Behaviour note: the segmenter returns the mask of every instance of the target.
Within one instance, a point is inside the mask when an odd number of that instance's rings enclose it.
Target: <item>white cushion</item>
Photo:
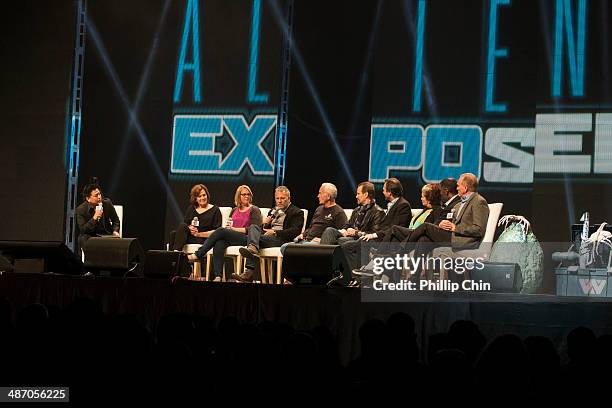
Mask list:
[[[266,248],[260,249],[259,254],[263,257],[282,257],[281,250],[280,252],[280,247],[272,247],[270,248]]]
[[[347,217],[347,219],[350,219],[351,215],[352,215],[353,209],[344,209],[344,211]]]
[[[115,210],[120,222],[120,225],[119,234],[122,239],[123,235],[122,232],[123,230],[124,223],[123,210],[123,206],[121,205],[117,205],[113,204]]]
[[[240,256],[239,249],[243,247],[244,246],[230,246],[226,248],[225,255],[228,256]]]

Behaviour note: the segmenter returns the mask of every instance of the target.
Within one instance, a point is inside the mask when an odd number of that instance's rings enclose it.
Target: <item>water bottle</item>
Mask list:
[[[233,221],[231,217],[227,220],[226,228],[232,228],[233,226]]]
[[[197,216],[196,217],[195,216],[191,222],[191,225],[196,228],[199,227],[199,220]]]
[[[103,210],[103,206],[102,203],[99,203],[96,207],[96,211],[101,211]]]

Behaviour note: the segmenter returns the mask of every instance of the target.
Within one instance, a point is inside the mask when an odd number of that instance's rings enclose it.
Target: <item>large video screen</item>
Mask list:
[[[608,7],[606,2],[579,0],[532,1],[528,0],[438,1],[385,1],[379,26],[374,66],[373,107],[370,146],[369,179],[378,182],[392,175],[416,185],[470,172],[479,176],[481,193],[491,202],[504,202],[504,211],[531,217],[535,231],[548,240],[569,239],[568,224],[574,222],[583,211],[592,211],[598,222],[607,221],[610,213],[605,200],[596,199],[595,190],[609,197],[608,182],[612,166],[612,143],[608,42]]]

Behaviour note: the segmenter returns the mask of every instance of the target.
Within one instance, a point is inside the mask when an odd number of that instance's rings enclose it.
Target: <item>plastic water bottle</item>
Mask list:
[[[233,221],[231,217],[229,219],[228,217],[226,228],[232,228],[233,226]]]
[[[103,206],[102,203],[99,203],[96,207],[96,211],[101,211],[103,210]]]
[[[197,228],[198,226],[199,228],[199,220],[197,216],[196,217],[195,216],[191,222],[191,225]]]

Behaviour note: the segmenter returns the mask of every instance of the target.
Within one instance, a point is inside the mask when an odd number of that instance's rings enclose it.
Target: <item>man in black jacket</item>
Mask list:
[[[441,207],[446,213],[450,213],[455,206],[460,203],[461,199],[458,193],[457,184],[457,180],[453,178],[445,178],[440,182],[441,198]]]
[[[386,233],[390,231],[393,225],[408,226],[412,216],[410,203],[402,197],[403,193],[403,188],[401,183],[396,177],[385,180],[383,187],[383,195],[388,202],[386,215],[381,223],[379,228],[372,233],[366,234],[356,241],[350,241],[342,244],[341,246],[352,269],[356,269],[360,267],[361,263],[361,254],[363,242],[372,240],[376,242],[381,242]]]
[[[358,185],[356,195],[357,202],[359,206],[354,209],[348,222],[340,229],[329,227],[325,229],[321,237],[321,244],[327,244],[331,245],[340,244],[350,241],[356,240],[362,235],[379,230],[385,215],[384,211],[375,203],[375,187],[373,183],[369,182],[363,182]]]
[[[234,273],[231,278],[245,282],[252,282],[255,268],[259,266],[259,248],[279,247],[285,243],[290,242],[302,232],[304,221],[304,216],[303,211],[291,203],[290,190],[284,186],[280,186],[275,189],[275,199],[276,207],[272,209],[266,218],[264,218],[262,226],[256,225],[249,226],[249,237],[254,237],[255,239],[249,239],[247,247],[240,248],[240,253],[247,259],[245,272],[241,274]]]
[[[115,209],[110,199],[106,198],[103,199],[99,185],[96,183],[90,183],[84,187],[83,196],[85,201],[75,209],[75,214],[79,232],[77,241],[80,249],[84,249],[87,240],[92,237],[99,236],[112,236],[119,237],[120,226],[120,222]]]

